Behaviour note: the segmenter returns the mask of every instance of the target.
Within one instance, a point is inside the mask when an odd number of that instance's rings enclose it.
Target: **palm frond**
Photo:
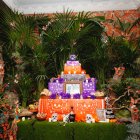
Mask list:
[[[133,22],[135,23],[132,23],[128,31],[129,34],[130,32],[134,27],[138,25],[139,27],[140,25],[140,18],[137,19]]]

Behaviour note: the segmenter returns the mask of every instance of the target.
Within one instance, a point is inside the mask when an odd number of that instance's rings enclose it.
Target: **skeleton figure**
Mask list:
[[[87,114],[86,117],[86,123],[94,123],[95,121],[91,114]]]
[[[68,115],[63,115],[63,122],[68,123],[69,121],[69,115],[71,114],[66,114]]]
[[[57,113],[53,113],[51,118],[51,122],[57,122],[58,118],[58,114]]]

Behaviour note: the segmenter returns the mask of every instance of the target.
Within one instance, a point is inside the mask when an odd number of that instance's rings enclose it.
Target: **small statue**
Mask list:
[[[64,123],[68,123],[69,121],[69,115],[71,114],[66,114],[68,115],[63,115],[63,121]]]

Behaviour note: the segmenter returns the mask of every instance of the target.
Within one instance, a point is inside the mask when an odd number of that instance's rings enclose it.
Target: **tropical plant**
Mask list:
[[[23,108],[24,107],[26,107],[29,97],[31,93],[31,87],[32,79],[31,79],[29,74],[25,74],[23,75],[21,76],[23,77],[20,77],[18,85],[19,90],[20,94],[20,96]]]
[[[112,52],[110,56],[112,67],[120,66],[124,66],[126,69],[126,71],[125,76],[128,77],[135,77],[133,76],[137,75],[137,71],[134,71],[138,68],[135,62],[136,62],[136,61],[139,57],[140,56],[139,53],[139,48],[138,44],[137,47],[133,42],[123,39],[125,38],[117,37],[109,37],[109,39],[108,44],[111,51]]]
[[[93,46],[96,46],[93,52],[92,51],[90,55],[89,53],[90,57],[90,61],[93,61],[94,68],[95,70],[94,72],[98,79],[99,79],[98,84],[98,85],[105,84],[105,79],[107,78],[107,74],[110,66],[109,48],[105,43],[98,39],[94,38],[92,40]]]
[[[46,47],[45,47],[42,45],[38,45],[32,50],[33,54],[32,57],[29,59],[32,59],[32,63],[31,65],[33,72],[34,77],[35,77],[34,79],[37,83],[37,92],[36,90],[37,94],[38,94],[42,91],[45,86],[45,81],[47,78],[46,63],[47,65],[48,59],[48,55],[46,51]],[[36,95],[38,96],[40,95]]]
[[[42,44],[46,45],[49,53],[49,62],[51,62],[49,66],[47,68],[53,69],[56,70],[51,72],[53,72],[57,75],[60,74],[60,73],[63,69],[64,64],[68,58],[69,54],[74,53],[75,53],[80,57],[78,58],[82,58],[82,55],[86,55],[85,54],[85,48],[90,50],[92,46],[86,46],[88,38],[89,37],[95,36],[99,34],[100,37],[102,29],[102,28],[97,21],[97,18],[95,21],[92,17],[90,12],[85,13],[85,12],[78,13],[76,14],[72,11],[67,10],[62,13],[58,13],[54,14],[54,17],[51,22],[49,22],[45,31],[43,31],[43,39],[44,43]],[[96,29],[98,29],[99,32],[97,33]],[[88,53],[90,53],[89,50]]]
[[[91,12],[82,12],[75,14],[73,11],[67,10],[62,13],[57,13],[53,15],[53,17],[48,18],[48,16],[39,15],[27,16],[14,12],[9,11],[5,10],[1,11],[0,20],[1,24],[0,25],[0,43],[3,47],[3,51],[5,64],[6,74],[5,80],[10,78],[14,80],[17,73],[20,76],[24,75],[29,74],[32,80],[31,85],[39,96],[39,93],[46,85],[45,81],[50,78],[56,76],[62,72],[64,64],[68,58],[69,54],[75,53],[82,64],[83,68],[87,70],[90,75],[96,77],[99,85],[105,83],[107,78],[110,77],[113,67],[122,65],[126,66],[127,70],[126,76],[132,77],[137,73],[133,71],[137,69],[136,68],[135,62],[138,62],[139,54],[139,50],[138,39],[137,43],[132,40],[126,40],[123,36],[119,37],[110,37],[105,35],[104,28],[101,23],[101,22],[105,21],[104,17],[93,17]],[[124,24],[118,19],[117,26],[120,25],[119,27],[126,35],[135,25],[139,24],[139,20],[132,25]],[[10,76],[14,76],[11,78]]]
[[[5,76],[5,80],[9,79],[9,75],[13,75],[13,81],[14,79],[16,74],[20,75],[21,76],[26,73],[34,73],[32,74],[32,78],[35,82],[35,78],[40,74],[41,63],[36,61],[37,65],[36,64],[37,69],[33,69],[36,67],[32,67],[34,63],[31,62],[34,62],[32,58],[36,58],[37,61],[36,55],[37,57],[38,53],[41,56],[39,53],[41,53],[38,48],[40,47],[38,47],[41,43],[39,33],[40,32],[35,30],[37,29],[40,30],[42,27],[48,20],[47,16],[41,15],[35,16],[37,15],[30,16],[26,16],[17,12],[13,12],[8,9],[0,10],[1,14],[0,20],[1,24],[0,26],[1,30],[0,35],[1,36],[0,43],[3,47],[3,53],[5,64],[6,75]],[[42,61],[41,57],[38,60]],[[36,84],[34,84],[34,87],[36,87]]]

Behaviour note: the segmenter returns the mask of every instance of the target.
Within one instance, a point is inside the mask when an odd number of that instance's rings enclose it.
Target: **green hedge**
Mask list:
[[[112,123],[96,123],[92,124],[82,123],[70,123],[65,125],[67,126],[63,126],[60,122],[52,123],[50,123],[46,121],[39,121],[33,120],[30,120],[26,121],[18,123],[18,127],[17,140],[125,140],[126,136],[126,126],[124,125],[119,125]]]

